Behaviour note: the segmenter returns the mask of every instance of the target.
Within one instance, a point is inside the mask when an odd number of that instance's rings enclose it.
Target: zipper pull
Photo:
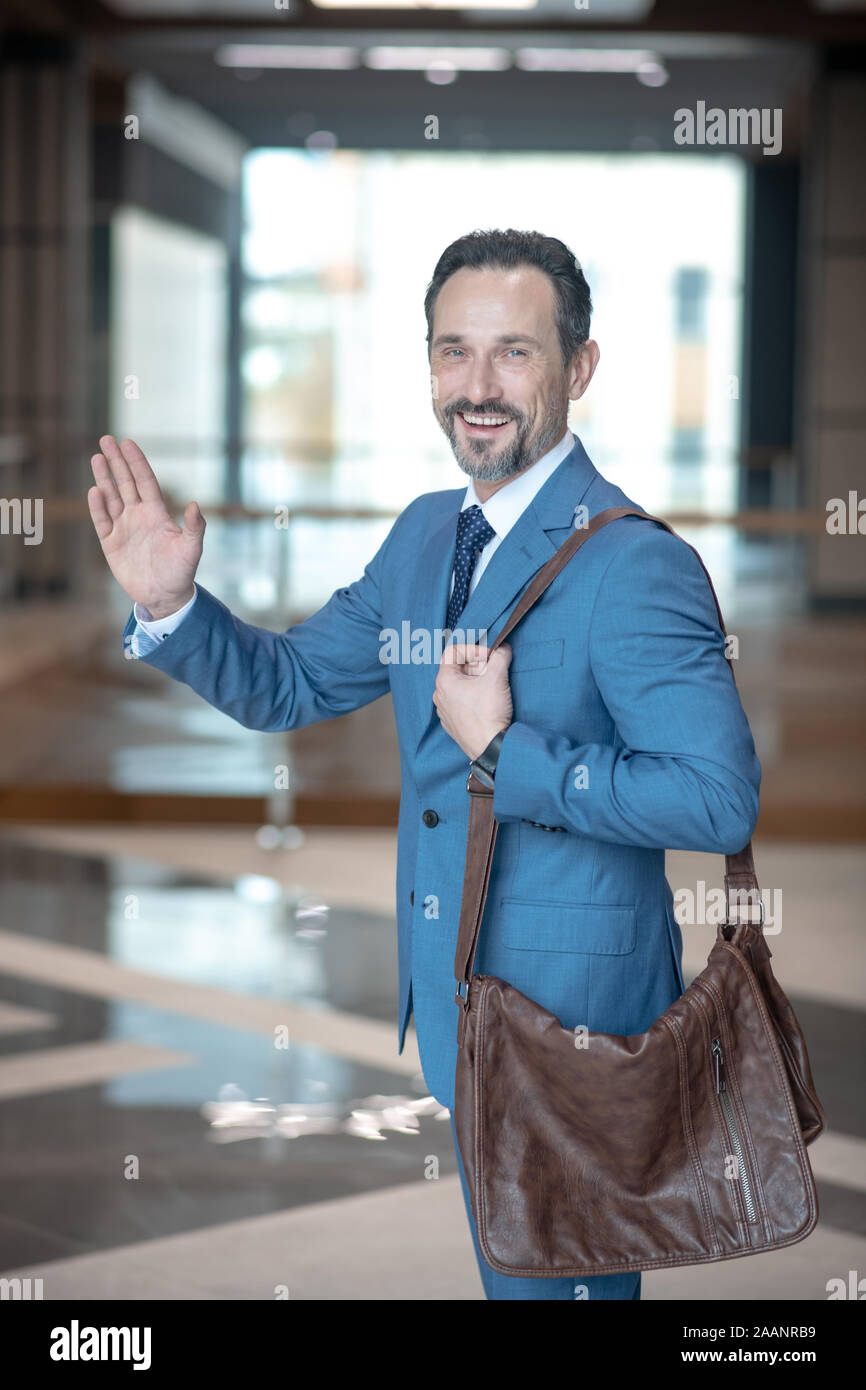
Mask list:
[[[720,1039],[716,1038],[712,1040],[712,1051],[714,1067],[715,1087],[716,1094],[718,1094],[726,1089],[722,1069],[724,1065],[722,1046]]]

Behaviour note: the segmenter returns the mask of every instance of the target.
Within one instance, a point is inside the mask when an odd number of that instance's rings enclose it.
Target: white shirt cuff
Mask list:
[[[142,605],[136,602],[133,609],[134,616],[136,620],[147,634],[156,640],[162,640],[170,634],[182,621],[196,601],[197,593],[197,588],[190,600],[177,611],[160,619],[153,619],[148,609]]]

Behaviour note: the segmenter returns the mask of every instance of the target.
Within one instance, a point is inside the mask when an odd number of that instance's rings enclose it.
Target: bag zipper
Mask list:
[[[737,1159],[741,1189],[749,1223],[755,1222],[757,1218],[755,1206],[742,1146],[740,1134],[733,1106],[727,1091],[724,1075],[725,1062],[721,1040],[717,1037],[712,1039],[712,1053],[714,1069],[715,1091],[719,1097],[731,1140],[734,1153]]]

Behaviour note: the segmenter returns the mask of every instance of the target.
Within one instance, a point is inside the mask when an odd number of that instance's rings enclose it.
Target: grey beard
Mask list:
[[[549,415],[533,449],[534,457],[529,458],[524,435],[520,432],[510,446],[502,454],[487,458],[483,456],[473,457],[462,456],[457,450],[455,432],[452,427],[450,439],[452,451],[461,470],[473,478],[485,482],[496,482],[513,477],[524,471],[553,447],[563,434],[567,421],[567,401],[566,397],[566,414],[564,420],[555,420]]]
[[[525,466],[523,447],[520,440],[502,455],[489,460],[481,457],[468,459],[454,450],[456,460],[460,468],[471,477],[481,481],[496,482],[516,475],[524,470]]]

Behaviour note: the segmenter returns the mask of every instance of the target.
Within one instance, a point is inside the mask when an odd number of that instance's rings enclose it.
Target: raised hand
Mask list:
[[[201,557],[206,523],[196,501],[186,504],[182,527],[171,517],[152,469],[141,449],[129,438],[118,443],[108,434],[99,440],[102,451],[90,458],[96,485],[87,490],[88,504],[93,524],[112,573],[130,598],[146,607],[154,618],[162,618],[178,610],[194,595],[193,579]]]

